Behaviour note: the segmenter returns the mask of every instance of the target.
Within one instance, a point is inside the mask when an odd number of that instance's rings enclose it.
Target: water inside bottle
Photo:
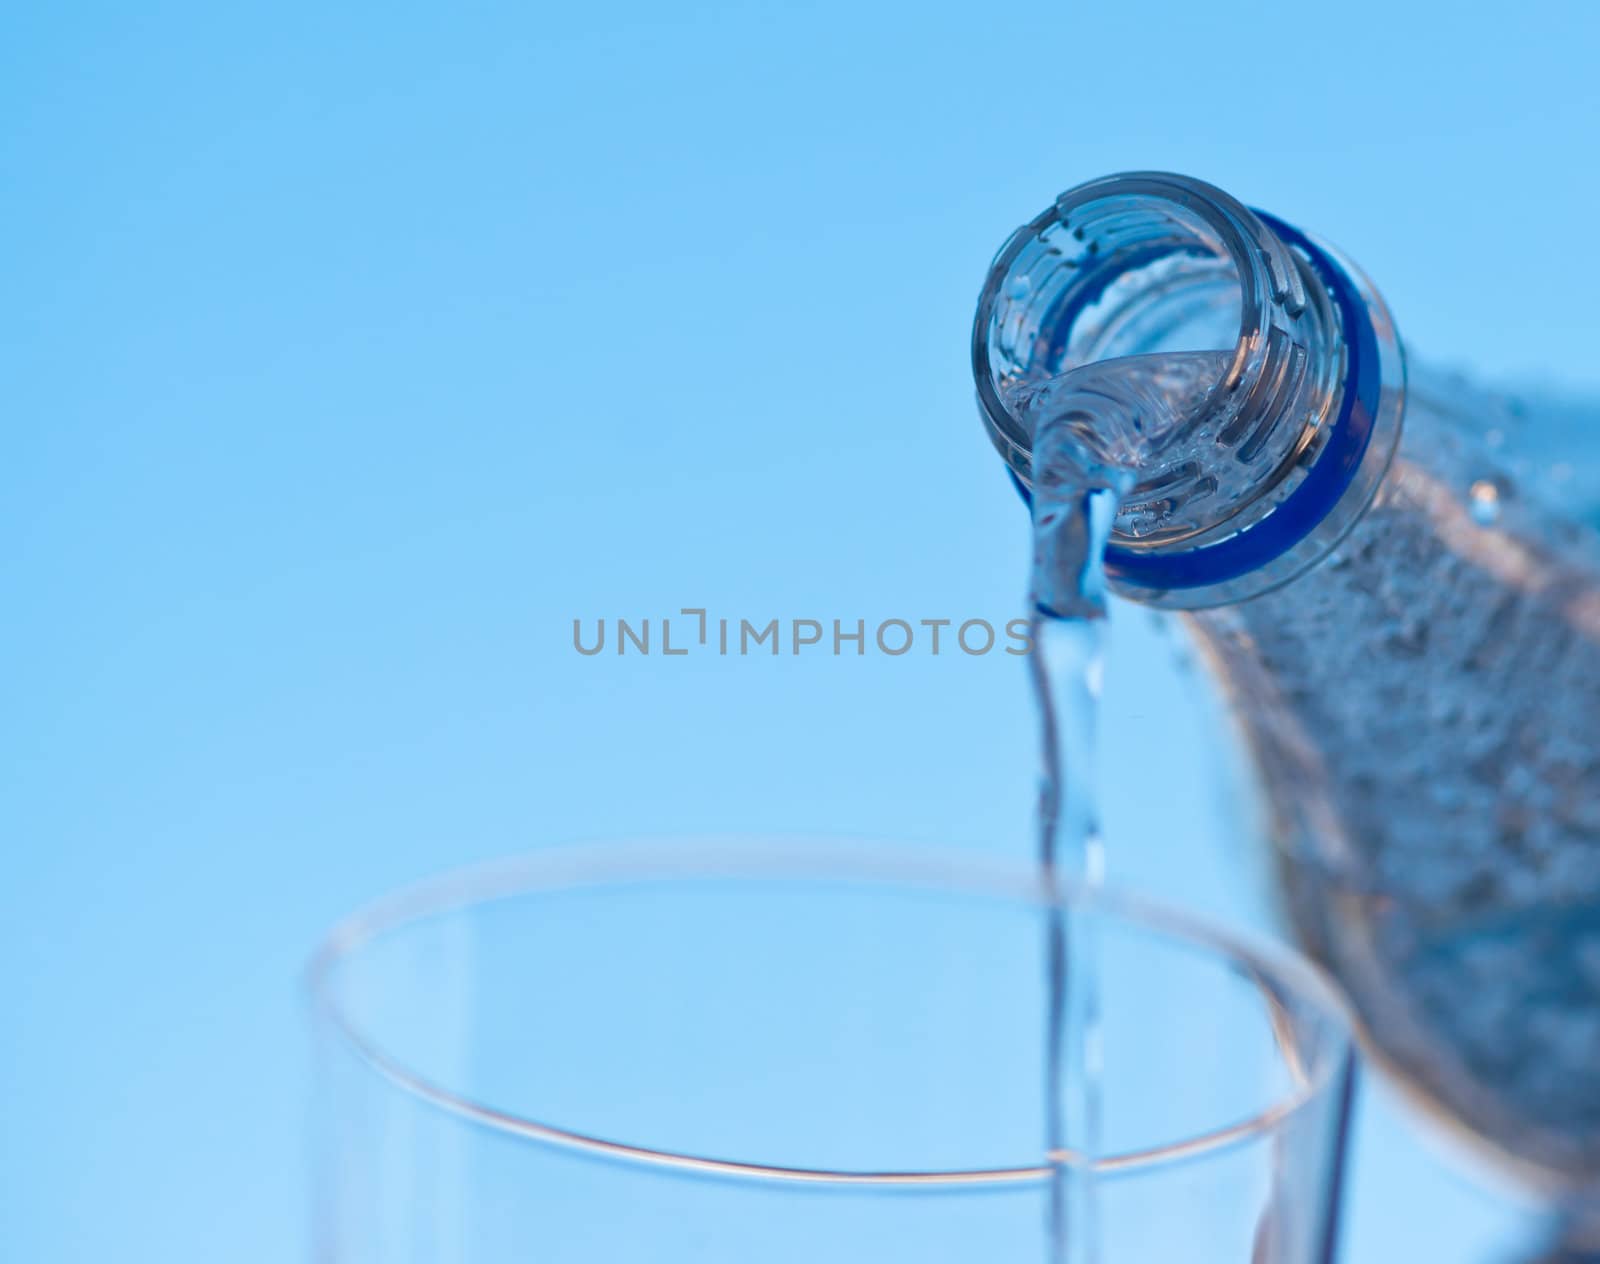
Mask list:
[[[1007,406],[1032,434],[1033,555],[1031,572],[1032,681],[1043,730],[1036,855],[1046,882],[1071,881],[1090,887],[1100,881],[1104,867],[1094,775],[1097,722],[1107,610],[1103,557],[1121,504],[1135,485],[1134,470],[1147,467],[1163,450],[1181,442],[1232,357],[1229,352],[1186,352],[1102,360],[1055,377],[1023,384],[1007,392]],[[1053,1170],[1048,1223],[1051,1259],[1058,1264],[1094,1264],[1099,1257],[1093,1166],[1100,1149],[1100,1048],[1095,933],[1091,920],[1057,908],[1048,921],[1046,946],[1045,1141]]]
[[[1426,379],[1407,399],[1408,437],[1374,502],[1326,560],[1288,585],[1231,609],[1198,612],[1189,621],[1219,671],[1257,765],[1273,825],[1279,895],[1295,936],[1336,975],[1387,1070],[1454,1129],[1463,1126],[1494,1154],[1530,1164],[1570,1188],[1594,1189],[1600,1172],[1600,893],[1594,858],[1600,831],[1600,759],[1594,742],[1600,707],[1600,557],[1588,532],[1545,513],[1546,479],[1504,464],[1487,405],[1443,404]]]
[[[1231,500],[1245,497],[1256,474],[1247,461],[1217,462],[1218,429],[1206,420],[1221,414],[1205,406],[1231,367],[1233,351],[1174,352],[1117,357],[1091,363],[1057,376],[1023,382],[1002,392],[1009,411],[1035,436],[1032,463],[1036,494],[1042,481],[1069,495],[1074,487],[1105,483],[1108,471],[1139,471],[1147,480],[1139,488],[1123,487],[1117,522],[1120,531],[1138,538],[1167,526],[1176,514],[1208,497]],[[1053,454],[1042,460],[1038,451],[1043,436],[1054,446]]]

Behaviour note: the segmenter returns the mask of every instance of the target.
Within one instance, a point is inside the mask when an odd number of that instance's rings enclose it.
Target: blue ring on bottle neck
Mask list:
[[[1125,588],[1189,590],[1228,582],[1268,565],[1297,546],[1335,509],[1351,486],[1373,437],[1382,388],[1382,369],[1377,335],[1366,303],[1353,279],[1337,262],[1302,232],[1260,210],[1253,212],[1284,242],[1303,251],[1333,298],[1340,314],[1347,359],[1342,403],[1322,451],[1301,483],[1271,513],[1227,539],[1180,553],[1161,554],[1112,545],[1106,549],[1105,573]],[[1029,492],[1013,474],[1013,481],[1031,505]]]

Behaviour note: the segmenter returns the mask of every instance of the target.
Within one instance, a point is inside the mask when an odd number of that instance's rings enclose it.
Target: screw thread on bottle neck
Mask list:
[[[1129,561],[1117,586],[1158,604],[1197,605],[1232,599],[1285,579],[1285,565],[1249,580],[1202,567],[1197,582],[1174,586],[1171,565],[1151,584],[1136,583],[1134,559],[1216,559],[1218,547],[1254,530],[1250,555],[1260,560],[1266,540],[1306,514],[1305,497],[1291,516],[1281,512],[1329,449],[1330,441],[1352,438],[1335,424],[1347,413],[1352,357],[1350,334],[1367,339],[1375,312],[1389,342],[1366,358],[1367,386],[1383,375],[1398,390],[1399,352],[1380,299],[1307,238],[1199,180],[1158,173],[1132,173],[1073,188],[1010,238],[995,260],[980,299],[972,346],[980,405],[990,435],[1025,489],[1032,481],[1032,434],[1013,402],[1077,370],[1130,357],[1215,356],[1215,381],[1133,466],[1136,485],[1124,500],[1113,537],[1112,574],[1119,554]],[[1398,396],[1382,456],[1384,465],[1398,430]],[[1363,464],[1364,449],[1334,453],[1336,460]],[[1283,545],[1303,567],[1311,549]],[[1299,522],[1300,535],[1314,534],[1319,522]],[[1363,485],[1357,513],[1373,489]]]

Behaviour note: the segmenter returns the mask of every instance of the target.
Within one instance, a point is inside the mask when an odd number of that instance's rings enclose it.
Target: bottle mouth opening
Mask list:
[[[1255,216],[1223,192],[1186,177],[1156,173],[1134,173],[1097,180],[1070,190],[1006,241],[991,267],[981,294],[973,342],[974,367],[985,423],[1013,471],[1026,485],[1031,483],[1032,433],[1011,402],[1018,389],[1100,361],[1141,354],[1228,351],[1209,397],[1190,420],[1194,424],[1245,378],[1259,354],[1267,291]],[[1289,290],[1293,269],[1284,269],[1281,288]]]
[[[1403,403],[1404,366],[1391,321],[1375,291],[1340,255],[1271,216],[1250,210],[1219,189],[1186,176],[1145,172],[1103,178],[1071,189],[1007,240],[991,266],[980,295],[972,342],[974,373],[983,423],[1025,497],[1032,495],[1035,419],[1084,449],[1086,469],[1113,466],[1131,475],[1132,489],[1122,500],[1105,555],[1111,588],[1156,606],[1195,607],[1241,599],[1275,586],[1318,560],[1364,509],[1395,447]]]

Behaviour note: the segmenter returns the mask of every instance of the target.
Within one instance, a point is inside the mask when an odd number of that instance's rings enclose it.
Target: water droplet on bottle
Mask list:
[[[1007,297],[1015,301],[1023,300],[1031,293],[1032,283],[1028,276],[1024,274],[1016,274],[1008,279],[1006,287]]]
[[[1501,487],[1492,479],[1480,479],[1473,482],[1469,490],[1469,511],[1474,521],[1483,526],[1491,525],[1498,520],[1501,508]]]

